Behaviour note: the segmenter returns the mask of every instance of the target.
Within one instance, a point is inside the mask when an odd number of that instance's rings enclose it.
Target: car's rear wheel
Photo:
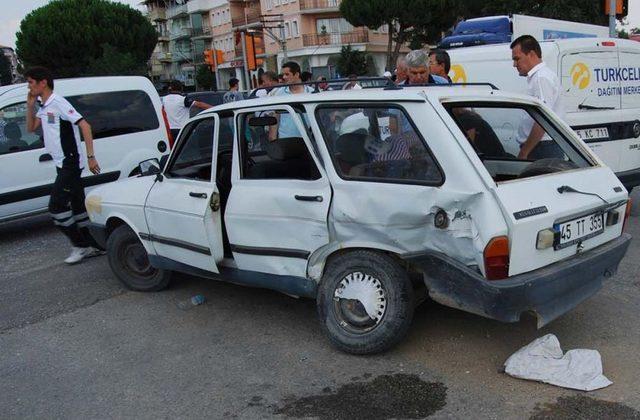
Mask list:
[[[107,244],[108,261],[112,270],[118,279],[129,289],[139,291],[158,291],[166,288],[169,284],[171,276],[171,272],[167,270],[157,269],[150,264],[146,250],[136,234],[127,225],[121,225],[114,230],[108,237]]]
[[[333,344],[345,352],[356,354],[371,354],[381,352],[390,348],[400,341],[407,334],[413,315],[413,288],[407,272],[389,255],[367,250],[357,250],[336,256],[328,262],[318,293],[317,301],[319,317],[323,328]]]

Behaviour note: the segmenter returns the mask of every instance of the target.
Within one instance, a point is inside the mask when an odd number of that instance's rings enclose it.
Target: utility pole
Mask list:
[[[282,14],[266,14],[262,16],[262,28],[264,33],[272,39],[279,44],[283,54],[283,58],[284,62],[288,61],[287,50],[287,45],[286,38],[284,35],[284,22]],[[272,29],[278,29],[279,35],[276,35]]]
[[[250,73],[248,66],[248,62],[246,48],[246,35],[245,31],[241,31],[241,36],[242,51],[244,70],[243,74],[245,79],[245,85],[244,83],[245,90],[252,90],[251,84]]]
[[[609,23],[610,37],[612,38],[616,38],[617,36],[616,25],[616,12],[617,0],[609,0]],[[618,0],[621,1],[623,0]]]
[[[220,82],[218,65],[217,58],[217,50],[215,47],[215,43],[212,42],[213,50],[213,57],[215,72],[215,89],[216,91],[220,89]]]

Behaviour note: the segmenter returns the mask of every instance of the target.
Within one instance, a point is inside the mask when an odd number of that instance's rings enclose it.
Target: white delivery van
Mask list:
[[[582,38],[546,41],[540,42],[544,61],[558,76],[562,84],[562,99],[566,114],[566,121],[600,158],[611,167],[628,190],[640,183],[640,43],[621,39],[599,38]],[[453,49],[449,50],[452,65],[450,75],[454,83],[489,82],[503,90],[526,93],[526,78],[519,76],[512,63],[510,44],[501,44]],[[515,147],[519,121],[504,123],[503,130],[512,133]]]
[[[96,77],[55,80],[54,91],[68,99],[92,127],[94,139],[94,151],[102,171],[100,175],[92,175],[86,167],[82,175],[85,187],[90,187],[134,175],[140,161],[160,156],[169,150],[169,136],[160,99],[152,83],[144,77]],[[46,211],[51,188],[56,176],[55,166],[50,155],[46,152],[41,132],[29,133],[26,128],[26,112],[27,84],[18,84],[0,87],[0,222],[14,219]]]

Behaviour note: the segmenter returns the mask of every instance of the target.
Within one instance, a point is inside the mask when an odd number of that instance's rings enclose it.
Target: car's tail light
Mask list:
[[[622,231],[624,232],[626,228],[627,223],[630,216],[632,204],[632,200],[630,199],[628,199],[626,207],[625,214],[624,218]]]
[[[499,280],[508,278],[509,266],[509,242],[508,237],[504,236],[492,238],[484,249],[484,263],[486,276],[487,280]]]
[[[164,106],[162,106],[162,113],[163,119],[165,126],[169,143],[170,149],[172,149],[174,142],[174,140],[171,132],[170,127],[167,116]]]

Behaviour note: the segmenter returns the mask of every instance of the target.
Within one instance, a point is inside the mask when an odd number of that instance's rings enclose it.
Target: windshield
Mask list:
[[[467,103],[446,105],[448,111],[493,178],[497,182],[593,166],[587,157],[581,153],[573,143],[567,138],[534,106],[492,103]]]
[[[510,23],[508,18],[500,18],[498,19],[491,19],[476,21],[464,21],[459,23],[456,27],[453,34],[456,35],[463,35],[479,33],[510,33]]]

